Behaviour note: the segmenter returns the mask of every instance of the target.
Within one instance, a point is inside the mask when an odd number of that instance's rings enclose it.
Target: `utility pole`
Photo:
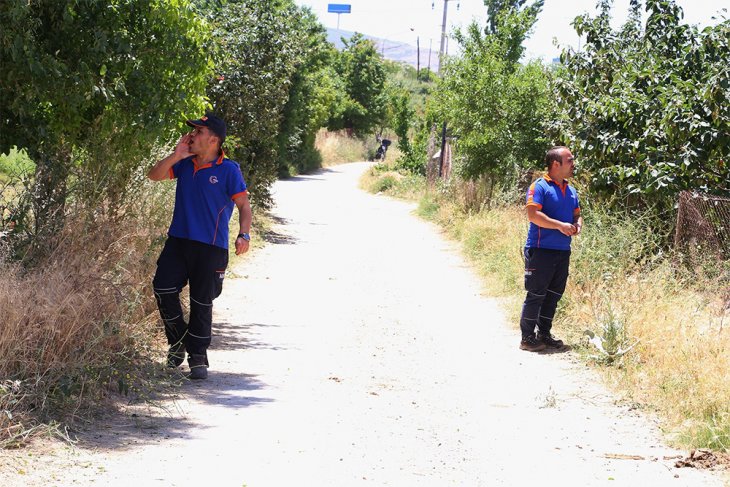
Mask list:
[[[445,52],[446,33],[447,17],[447,12],[448,0],[444,0],[442,25],[441,40],[438,63],[438,71],[440,74],[442,65]]]
[[[429,50],[428,61],[428,65],[429,77],[430,75],[430,66],[432,50],[432,39],[429,39]]]
[[[416,80],[420,80],[420,36],[417,36],[417,73]]]
[[[444,2],[442,23],[441,42],[439,54],[438,65],[438,72],[440,73],[443,62],[447,53],[447,36],[446,32],[447,20],[447,10],[448,2],[454,0],[443,0]],[[458,11],[461,2],[457,0],[457,9]],[[432,4],[432,9],[435,5],[435,0]]]

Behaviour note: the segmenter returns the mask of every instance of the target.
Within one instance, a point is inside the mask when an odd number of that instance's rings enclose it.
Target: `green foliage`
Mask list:
[[[487,35],[499,36],[505,48],[505,58],[507,62],[513,65],[519,61],[524,51],[523,43],[529,31],[535,23],[544,4],[544,0],[537,0],[532,4],[525,6],[527,0],[483,0],[488,12],[488,23],[485,31]],[[505,30],[506,23],[512,24]]]
[[[87,0],[7,0],[0,4],[0,59],[0,153],[14,146],[24,149],[36,164],[36,175],[26,196],[33,203],[23,206],[32,210],[21,229],[36,240],[53,237],[63,221],[70,181],[74,183],[74,196],[93,208],[105,196],[112,210],[129,189],[137,168],[149,155],[157,140],[167,140],[186,116],[200,112],[204,104],[204,89],[209,70],[208,58],[203,48],[208,35],[206,25],[197,17],[188,0],[113,0],[102,2]]]
[[[298,50],[295,61],[297,67],[292,79],[288,100],[283,110],[282,120],[278,137],[279,174],[288,175],[292,172],[302,173],[322,166],[322,157],[315,148],[315,140],[317,131],[326,124],[330,111],[330,107],[337,99],[335,75],[331,65],[336,53],[333,46],[327,42],[325,29],[317,20],[315,15],[307,9],[299,9],[296,14],[298,18],[290,35],[295,38],[291,41]]]
[[[427,100],[435,84],[427,79],[427,75],[422,71],[421,76],[417,77],[416,69],[410,65],[388,61],[384,64],[386,72],[386,80],[385,95],[387,99],[386,110],[382,123],[381,133],[386,129],[391,129],[397,137],[397,145],[400,154],[397,163],[399,168],[404,169],[415,174],[425,174],[426,146],[424,142],[427,138],[422,137],[418,130],[420,122],[426,110]]]
[[[328,127],[334,130],[345,128],[361,135],[368,133],[381,122],[385,114],[385,97],[384,92],[386,75],[382,60],[372,41],[366,39],[360,34],[356,34],[348,40],[344,40],[345,48],[339,55],[335,64],[335,69],[340,74],[342,81],[342,87],[346,95],[341,101],[342,109],[331,115]]]
[[[270,189],[278,174],[277,137],[302,49],[297,43],[302,41],[302,33],[297,26],[301,13],[291,0],[233,0],[222,3],[213,13],[216,78],[207,91],[217,114],[226,120],[229,132],[237,136],[226,143],[228,155],[239,162],[251,193],[254,204],[264,207],[272,205]]]
[[[605,311],[598,319],[597,327],[600,329],[599,333],[589,330],[584,331],[584,335],[597,353],[591,357],[595,361],[608,365],[620,364],[622,357],[632,349],[638,343],[629,344],[630,340],[624,323],[621,319],[608,304]]]
[[[384,65],[386,73],[386,91],[389,98],[393,98],[393,91],[403,90],[407,93],[410,99],[410,105],[416,115],[422,115],[425,111],[427,99],[434,87],[437,79],[431,72],[423,68],[418,76],[415,68],[409,64],[401,63],[385,60]],[[393,116],[388,116],[385,118],[389,121]]]
[[[391,99],[394,115],[392,123],[394,132],[398,138],[397,146],[401,153],[399,161],[400,165],[417,173],[419,166],[418,162],[414,156],[412,145],[409,138],[411,126],[413,122],[415,112],[411,105],[409,93],[402,89],[394,93]]]
[[[0,182],[7,178],[10,179],[16,179],[24,175],[33,173],[35,169],[35,166],[24,151],[20,151],[16,148],[11,148],[7,154],[0,154]]]
[[[395,175],[391,173],[386,174],[382,175],[373,182],[369,189],[373,193],[377,193],[384,192],[392,188],[397,184],[397,180]]]
[[[441,203],[436,196],[430,193],[428,193],[421,197],[418,201],[417,214],[423,218],[429,220],[434,220],[436,215],[441,207]]]
[[[645,205],[652,202],[670,206],[679,190],[690,189],[719,193],[730,193],[730,172],[727,162],[730,157],[730,69],[727,61],[730,56],[730,19],[703,30],[682,23],[682,10],[672,0],[646,0],[645,7],[648,17],[644,27],[641,20],[641,2],[633,1],[629,19],[619,31],[613,31],[609,24],[609,1],[601,2],[602,12],[595,18],[580,16],[573,21],[576,31],[587,39],[582,52],[567,50],[562,53],[563,68],[558,73],[556,85],[562,116],[553,128],[556,135],[570,144],[581,157],[581,167],[590,174],[594,191],[623,198],[622,203]]]
[[[527,32],[535,18],[523,13],[510,11],[498,18],[498,33],[485,35],[475,22],[464,33],[458,33],[456,37],[463,49],[463,56],[449,62],[436,92],[434,107],[430,116],[434,121],[447,120],[450,133],[458,138],[455,151],[462,160],[461,170],[464,176],[474,179],[486,173],[496,180],[504,179],[505,175],[513,176],[517,167],[540,160],[548,143],[543,129],[553,110],[546,69],[537,61],[523,66],[510,59],[514,48],[514,40]]]

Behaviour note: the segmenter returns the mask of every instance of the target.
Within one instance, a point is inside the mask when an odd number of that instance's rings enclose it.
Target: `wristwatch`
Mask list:
[[[236,239],[241,238],[247,241],[250,241],[250,235],[247,233],[239,233]]]

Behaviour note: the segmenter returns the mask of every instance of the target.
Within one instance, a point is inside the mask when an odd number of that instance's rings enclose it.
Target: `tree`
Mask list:
[[[208,58],[203,46],[207,38],[206,25],[198,18],[187,0],[111,0],[104,2],[88,0],[6,0],[0,6],[0,61],[0,153],[14,146],[23,147],[37,165],[32,190],[33,211],[18,227],[44,248],[63,222],[64,210],[69,193],[68,180],[72,172],[80,191],[77,195],[92,204],[102,196],[117,200],[127,187],[133,171],[161,138],[166,141],[186,117],[202,110],[208,72]]]
[[[343,39],[345,46],[336,63],[336,69],[341,75],[344,85],[346,96],[341,116],[331,118],[329,125],[332,129],[343,128],[349,129],[359,134],[364,134],[368,132],[380,122],[385,113],[385,72],[381,57],[377,52],[372,41],[366,39],[360,34],[356,34],[348,40]]]
[[[390,103],[393,109],[393,117],[392,121],[393,129],[398,138],[398,148],[401,153],[399,164],[407,169],[414,171],[420,171],[422,166],[415,156],[410,139],[410,132],[414,119],[415,111],[412,107],[410,94],[403,88],[394,90]]]
[[[299,26],[300,12],[291,0],[229,0],[221,3],[211,16],[214,27],[216,77],[209,87],[208,92],[215,111],[226,120],[229,132],[234,135],[226,145],[230,156],[239,162],[251,192],[253,203],[265,208],[272,204],[270,189],[278,174],[277,139],[285,108],[288,103],[294,75],[299,64],[302,38]]]
[[[316,17],[308,8],[299,8],[295,25],[293,44],[297,49],[296,69],[293,75],[287,102],[283,109],[282,120],[278,136],[279,173],[285,175],[295,172],[305,172],[321,166],[321,158],[314,145],[317,131],[326,124],[331,108],[337,98],[335,79],[336,75],[330,67],[337,54],[333,45],[327,41],[325,28],[318,22]]]
[[[483,0],[488,12],[488,18],[485,33],[490,36],[499,36],[505,47],[505,56],[509,63],[517,63],[524,52],[523,42],[534,25],[544,5],[544,0],[536,0],[531,4],[526,6],[527,0]],[[510,28],[505,28],[508,22]]]
[[[447,119],[451,134],[457,138],[455,152],[461,160],[460,169],[465,177],[474,179],[485,175],[493,182],[514,180],[517,171],[542,159],[548,141],[545,135],[545,126],[553,111],[546,69],[537,61],[522,66],[514,58],[515,40],[528,31],[536,18],[511,9],[496,17],[496,34],[485,34],[475,22],[464,32],[459,32],[456,37],[463,50],[463,56],[449,61],[437,90],[428,126]]]
[[[641,2],[632,0],[630,20],[616,33],[609,26],[609,0],[602,0],[600,14],[595,18],[580,16],[574,22],[576,31],[587,38],[582,52],[566,50],[561,54],[565,69],[560,70],[556,85],[563,116],[553,128],[558,136],[571,143],[582,160],[581,165],[590,176],[594,190],[608,195],[625,197],[621,201],[636,205],[656,204],[672,205],[678,190],[689,189],[728,194],[730,190],[730,172],[726,163],[730,157],[730,71],[727,60],[730,56],[730,19],[702,30],[683,24],[681,10],[672,0],[646,0],[645,7],[648,17],[644,27],[641,21]]]

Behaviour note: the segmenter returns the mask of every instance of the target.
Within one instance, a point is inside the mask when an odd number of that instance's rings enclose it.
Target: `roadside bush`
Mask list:
[[[0,154],[0,181],[6,181],[10,179],[16,179],[25,174],[32,174],[35,169],[34,163],[30,160],[25,152],[21,151],[16,148],[12,148],[7,154]]]
[[[59,237],[61,245],[34,269],[28,271],[6,258],[0,260],[0,314],[4,323],[0,330],[0,375],[0,418],[0,447],[22,440],[41,422],[73,420],[84,416],[112,391],[134,398],[144,397],[146,385],[155,370],[156,337],[161,337],[149,281],[166,226],[169,222],[170,192],[158,186],[153,193],[148,184],[138,198],[126,205],[124,218],[113,220],[100,216],[92,219],[80,208],[67,219]],[[6,242],[0,240],[4,245],[5,258],[8,250]]]
[[[730,72],[727,68],[727,60],[730,55],[730,19],[726,18],[701,30],[682,22],[683,11],[673,0],[632,1],[627,22],[617,31],[610,26],[611,1],[601,0],[597,17],[579,16],[573,23],[577,34],[587,39],[580,52],[567,48],[561,55],[562,66],[555,78],[556,97],[562,113],[555,120],[553,128],[556,137],[566,141],[582,160],[581,166],[591,174],[591,191],[606,196],[607,205],[644,207],[651,204],[671,209],[680,190],[698,190],[706,193],[727,194],[730,190],[730,174],[727,163],[730,153]],[[646,15],[642,18],[642,3]]]
[[[25,230],[33,233],[30,243],[34,260],[53,250],[70,200],[85,200],[89,206],[113,212],[125,192],[135,189],[129,180],[160,140],[172,140],[188,114],[201,112],[205,104],[205,86],[211,72],[206,45],[209,36],[207,23],[197,15],[190,0],[135,0],[108,2],[65,0],[7,0],[0,3],[0,60],[0,153],[16,146],[24,149],[36,165],[26,220]]]
[[[375,193],[379,193],[384,192],[396,186],[399,175],[396,173],[386,173],[377,177],[371,185],[370,187],[370,191]]]

